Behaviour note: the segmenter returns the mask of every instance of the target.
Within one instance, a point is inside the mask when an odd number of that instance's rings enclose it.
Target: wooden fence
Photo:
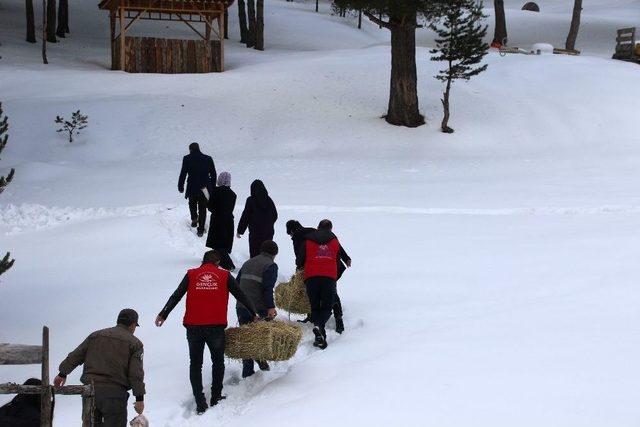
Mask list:
[[[50,385],[49,370],[49,329],[45,325],[42,336],[42,345],[25,345],[0,343],[0,365],[18,365],[41,364],[42,385],[22,385],[11,382],[0,384],[0,394],[41,394],[41,427],[52,427],[53,413],[53,393],[64,395],[80,395],[89,400],[88,408],[92,413],[94,404],[93,399],[94,391],[92,386],[66,386],[54,388]],[[92,425],[93,418],[86,419],[90,422],[86,425]]]
[[[146,37],[125,37],[125,71],[132,73],[163,73],[167,74],[220,72],[223,68],[221,42],[217,40],[206,41],[202,40],[187,40]],[[120,43],[115,43],[115,49],[114,64],[119,64]]]

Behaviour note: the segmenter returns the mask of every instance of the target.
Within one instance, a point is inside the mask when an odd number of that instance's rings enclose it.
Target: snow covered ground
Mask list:
[[[51,326],[53,367],[92,330],[111,325],[119,309],[130,305],[140,311],[148,383],[147,414],[154,426],[245,426],[261,422],[280,425],[569,426],[636,426],[640,417],[638,406],[640,294],[637,285],[640,227],[640,141],[634,129],[640,95],[640,67],[611,60],[616,28],[640,24],[640,2],[628,0],[584,0],[583,28],[577,43],[584,56],[488,56],[489,70],[471,82],[453,88],[453,135],[440,134],[440,84],[432,78],[438,67],[427,58],[432,36],[425,30],[419,34],[420,103],[429,124],[417,129],[394,128],[382,121],[388,94],[388,34],[369,23],[359,32],[353,20],[331,16],[326,1],[320,14],[313,13],[313,2],[267,1],[265,53],[240,46],[233,12],[226,73],[202,75],[130,75],[108,70],[107,18],[94,2],[71,1],[71,37],[49,48],[50,66],[40,65],[38,47],[23,42],[23,1],[1,0],[0,97],[11,124],[10,141],[0,163],[0,172],[16,166],[15,182],[0,196],[0,251],[11,250],[17,261],[0,283],[0,341],[38,343],[41,325]],[[347,332],[329,335],[330,347],[323,352],[313,350],[309,331],[295,359],[241,381],[239,362],[228,361],[225,388],[228,399],[202,417],[195,417],[188,379],[188,360],[180,306],[161,330],[151,322],[188,267],[196,265],[205,248],[189,227],[186,204],[176,190],[180,160],[192,140],[215,158],[218,169],[231,171],[240,210],[252,179],[263,178],[281,212],[275,237],[281,248],[278,260],[283,281],[293,270],[292,252],[283,222],[294,217],[311,226],[328,216],[355,263],[339,285],[345,307]],[[519,12],[520,2],[506,1],[510,44],[526,47],[540,41],[562,46],[568,27],[572,2],[540,1],[542,14]],[[78,109],[89,115],[89,129],[72,145],[55,132],[54,117]],[[57,399],[56,426],[78,426],[79,399]],[[2,367],[0,382],[38,375],[35,367]],[[247,238],[235,242],[236,265],[248,257]]]

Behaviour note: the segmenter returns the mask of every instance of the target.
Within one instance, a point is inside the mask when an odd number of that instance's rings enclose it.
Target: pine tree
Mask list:
[[[60,116],[56,116],[55,123],[62,125],[56,132],[65,132],[68,134],[69,142],[72,143],[74,134],[76,135],[80,133],[80,131],[86,128],[88,124],[88,116],[84,115],[78,110],[73,112],[70,120],[66,120],[65,118]]]
[[[479,74],[487,69],[487,64],[478,66],[488,51],[489,47],[484,41],[488,27],[481,22],[488,16],[483,14],[481,1],[475,0],[450,0],[441,17],[437,22],[432,23],[430,27],[437,33],[436,48],[432,50],[431,61],[442,61],[446,63],[447,67],[439,72],[435,78],[447,84],[442,100],[444,115],[441,128],[444,133],[453,133],[453,129],[448,126],[450,111],[449,97],[453,80],[468,80],[472,77]]]
[[[359,11],[371,21],[383,28],[389,29],[391,36],[391,71],[389,103],[385,118],[388,123],[399,126],[416,127],[424,124],[424,117],[420,114],[418,101],[417,84],[416,49],[416,29],[420,27],[419,21],[428,21],[432,18],[437,5],[448,2],[445,0],[333,0],[334,6],[338,8],[358,13]]]
[[[9,127],[8,124],[8,118],[4,113],[0,102],[0,153],[3,151],[8,141],[8,136],[7,132]],[[0,276],[13,266],[15,260],[10,258],[10,253],[7,253],[0,261]],[[7,176],[0,176],[0,192],[1,194],[12,180],[14,176],[15,170],[12,168]]]

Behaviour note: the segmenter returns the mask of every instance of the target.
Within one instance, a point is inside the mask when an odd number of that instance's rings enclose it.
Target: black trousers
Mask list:
[[[212,362],[212,375],[211,398],[218,398],[221,396],[223,385],[224,372],[225,326],[186,326],[189,349],[190,361],[190,380],[194,397],[197,403],[204,403],[206,400],[203,392],[202,369],[205,344],[209,349]]]
[[[265,233],[267,234],[259,233],[252,233],[250,230],[249,235],[250,258],[253,258],[261,253],[260,249],[263,242],[273,239],[274,233]]]
[[[333,310],[333,314],[336,319],[344,317],[343,316],[343,311],[340,298],[336,291],[334,299]]]
[[[328,277],[310,277],[305,282],[306,287],[311,307],[311,321],[319,328],[324,329],[326,323],[331,316],[336,294],[336,281]]]
[[[113,387],[96,385],[95,390],[94,423],[94,427],[126,427],[128,423],[127,404],[129,395],[126,391],[119,387]],[[90,403],[89,399],[83,399],[83,406],[88,405],[83,410],[83,426],[89,426],[90,409],[88,406]]]
[[[197,195],[193,195],[188,197],[188,201],[190,212],[192,222],[197,221],[198,225],[198,231],[205,231],[205,226],[207,214],[207,200],[203,193],[199,192]]]

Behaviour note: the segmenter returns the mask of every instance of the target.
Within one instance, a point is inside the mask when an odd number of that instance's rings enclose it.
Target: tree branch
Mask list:
[[[390,22],[385,21],[379,18],[367,11],[363,11],[363,14],[370,20],[374,23],[385,28],[389,29],[392,27],[391,26]]]

